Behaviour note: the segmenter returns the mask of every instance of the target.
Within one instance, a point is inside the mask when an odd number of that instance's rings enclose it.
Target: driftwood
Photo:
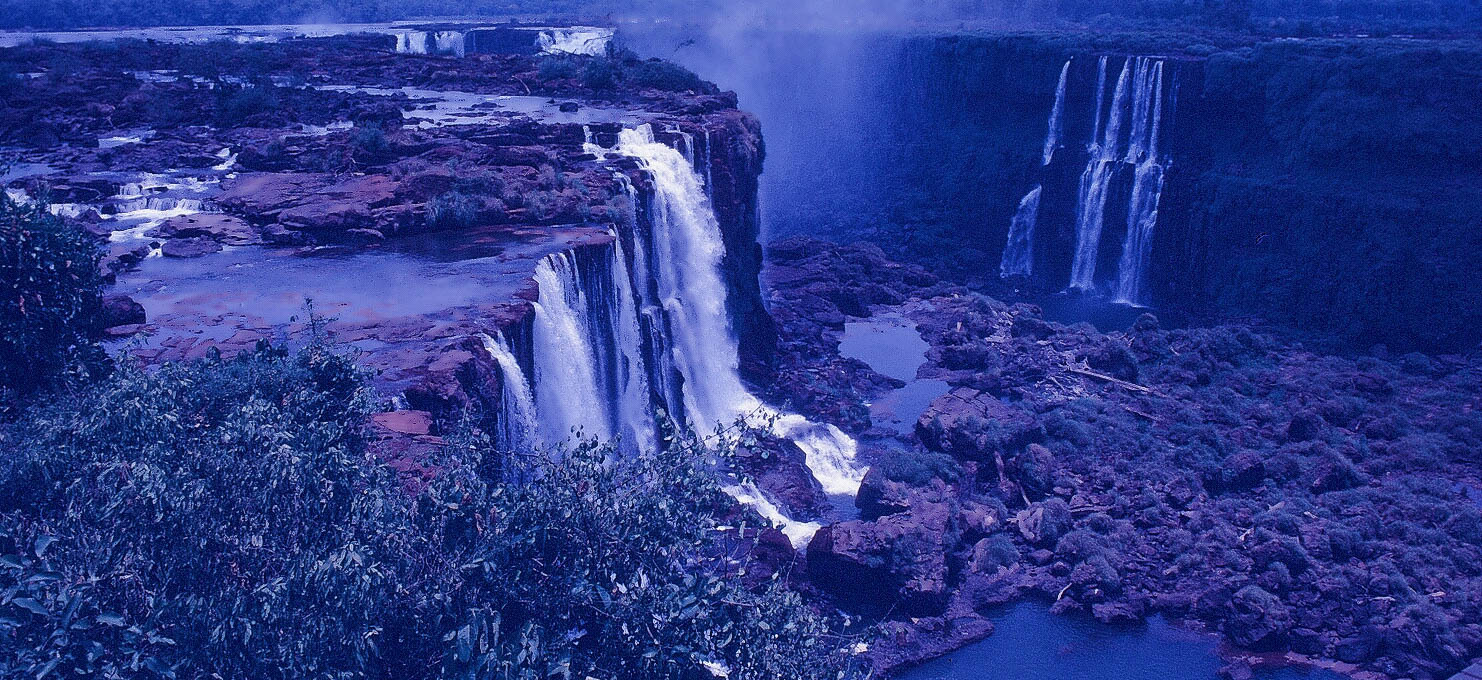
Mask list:
[[[1097,372],[1090,369],[1077,366],[1070,366],[1065,369],[1071,373],[1096,380],[1113,384],[1135,392],[1150,394],[1158,394],[1155,390],[1146,386],[1140,385],[1116,378],[1112,376]]]

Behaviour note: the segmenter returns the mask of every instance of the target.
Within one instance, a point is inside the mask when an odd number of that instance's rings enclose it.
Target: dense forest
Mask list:
[[[850,22],[871,18],[904,23],[976,20],[1028,24],[1067,21],[1117,26],[1148,24],[1255,30],[1288,34],[1353,31],[1466,33],[1482,26],[1482,1],[1469,0],[954,0],[918,7],[890,0],[872,0],[863,7],[826,0],[797,3],[763,2],[736,6],[719,1],[639,0],[624,3],[613,0],[233,0],[120,0],[104,3],[81,0],[0,0],[0,28],[62,29],[110,26],[257,24],[272,23],[365,22],[451,16],[628,15],[702,18],[743,12],[749,17],[768,15],[784,19],[846,17]]]

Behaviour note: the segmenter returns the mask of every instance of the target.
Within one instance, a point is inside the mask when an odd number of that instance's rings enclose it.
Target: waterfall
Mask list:
[[[1153,232],[1156,225],[1164,182],[1164,173],[1167,161],[1158,154],[1164,107],[1164,64],[1158,61],[1149,68],[1140,68],[1142,77],[1139,101],[1150,102],[1143,130],[1134,132],[1138,153],[1136,157],[1129,151],[1129,162],[1137,163],[1127,221],[1128,227],[1118,268],[1118,282],[1115,301],[1139,306],[1148,302],[1145,291],[1146,267],[1150,255]]]
[[[605,439],[620,435],[619,448],[628,453],[653,449],[655,429],[633,291],[621,242],[614,236],[613,244],[588,263],[569,253],[556,253],[538,263],[535,274],[538,289],[534,331],[536,380],[535,394],[540,432],[548,445],[558,445],[578,429],[583,436]]]
[[[588,303],[573,255],[569,253],[557,253],[544,258],[536,267],[534,276],[538,289],[538,301],[534,303],[535,390],[540,429],[548,444],[559,444],[575,431],[580,431],[582,435],[609,438],[612,433],[603,412],[605,402],[597,384],[598,380],[594,350],[590,340],[593,336],[587,327]]]
[[[1011,224],[1007,244],[1002,257],[1000,268],[1000,277],[1007,278],[1013,276],[1028,276],[1032,275],[1033,259],[1033,239],[1039,208],[1042,186],[1036,185],[1021,201]]]
[[[502,394],[499,418],[498,444],[506,449],[513,450],[529,446],[537,442],[539,434],[536,407],[533,393],[521,367],[503,335],[499,333],[494,336],[484,334],[480,336],[484,347],[501,371]]]
[[[658,305],[672,333],[668,356],[679,379],[682,405],[686,420],[698,431],[729,426],[738,420],[769,425],[774,435],[792,440],[804,453],[806,465],[827,494],[855,495],[865,472],[855,464],[856,443],[835,426],[814,423],[798,415],[778,412],[766,406],[746,389],[739,376],[739,353],[726,308],[727,290],[720,272],[725,249],[719,225],[696,169],[681,152],[656,141],[650,125],[622,131],[616,152],[636,159],[654,180],[651,212],[653,257],[649,261]]]
[[[1076,241],[1069,288],[1085,291],[1094,289],[1094,278],[1111,182],[1118,165],[1121,132],[1126,112],[1135,58],[1127,58],[1118,81],[1108,113],[1103,139],[1092,142],[1090,158],[1081,178],[1078,196]],[[1098,109],[1097,120],[1102,120]]]
[[[1042,185],[1036,185],[1021,201],[1011,223],[1005,247],[1000,261],[1000,278],[1007,278],[1013,276],[1031,276],[1033,271],[1033,243],[1035,227],[1037,223]],[[1056,98],[1051,110],[1042,158],[1042,168],[1050,165],[1063,133],[1063,118],[1068,78],[1072,60],[1067,60],[1061,70],[1056,90]]]
[[[1071,60],[1067,60],[1061,71],[1058,81],[1055,100],[1051,113],[1043,153],[1042,165],[1047,166],[1049,165],[1058,146],[1060,139],[1063,134],[1063,116],[1069,71],[1071,66]]]
[[[518,364],[502,339],[486,338],[485,345],[505,376],[506,393],[501,430],[509,440],[529,441],[537,430],[547,445],[560,445],[573,430],[602,439],[620,434],[625,449],[648,450],[656,446],[654,412],[660,408],[702,435],[741,422],[770,429],[774,435],[792,441],[803,452],[806,464],[826,494],[856,495],[865,471],[856,465],[857,443],[837,427],[769,408],[747,390],[740,377],[738,347],[727,313],[727,288],[721,273],[725,249],[720,226],[708,197],[694,137],[680,133],[681,151],[657,141],[650,125],[620,132],[618,145],[597,154],[615,153],[635,159],[654,183],[642,206],[636,188],[621,174],[618,179],[629,199],[630,213],[618,222],[610,248],[549,255],[536,266],[533,401],[519,394]],[[780,528],[800,547],[819,525],[791,521],[752,484],[728,487],[731,495]],[[587,147],[597,146],[589,133]]]

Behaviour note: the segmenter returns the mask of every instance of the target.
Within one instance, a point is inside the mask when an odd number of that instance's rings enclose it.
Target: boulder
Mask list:
[[[1285,644],[1287,632],[1291,627],[1291,614],[1280,599],[1258,586],[1251,585],[1238,590],[1228,605],[1225,622],[1225,632],[1236,645],[1259,651],[1278,649]]]
[[[807,549],[808,574],[812,583],[835,596],[841,603],[852,607],[882,610],[897,605],[905,613],[916,616],[938,615],[945,609],[949,596],[946,552],[956,541],[957,533],[950,510],[945,504],[925,503],[914,506],[909,512],[890,515],[875,521],[848,521],[824,527],[815,534]]]
[[[243,219],[229,215],[217,213],[202,213],[193,215],[171,218],[149,233],[149,236],[163,238],[183,238],[206,237],[226,245],[248,245],[260,243],[261,239],[257,231]]]
[[[1034,415],[1021,406],[1004,402],[991,395],[966,387],[958,387],[934,401],[917,421],[916,434],[928,449],[947,453],[961,459],[990,462],[1007,452],[1020,448],[1040,438],[1042,433]]]
[[[101,327],[106,329],[121,326],[142,324],[146,322],[146,312],[142,305],[127,295],[105,295],[102,300],[101,319]]]
[[[200,257],[221,251],[223,247],[220,243],[208,237],[202,237],[174,239],[165,242],[161,250],[166,257],[181,258],[193,258]]]

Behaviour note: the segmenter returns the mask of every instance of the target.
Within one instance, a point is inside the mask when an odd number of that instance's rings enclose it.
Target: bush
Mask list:
[[[571,79],[575,78],[582,72],[575,59],[567,56],[545,56],[540,62],[538,69],[538,76],[540,80],[547,81]]]
[[[582,72],[582,81],[585,86],[594,90],[609,90],[616,87],[619,70],[611,59],[601,58],[594,58],[587,63]]]
[[[125,366],[88,394],[32,411],[2,435],[8,455],[0,463],[0,654],[0,677],[39,677],[56,670],[70,677],[415,678],[598,676],[615,680],[690,676],[707,664],[728,669],[732,678],[837,678],[847,661],[828,641],[826,623],[781,587],[751,591],[739,587],[716,517],[733,506],[713,481],[718,455],[683,442],[662,453],[625,458],[594,442],[551,456],[533,453],[510,460],[497,481],[477,473],[489,449],[475,438],[430,457],[440,475],[420,492],[408,491],[368,445],[368,387],[351,361],[315,343],[296,354],[263,345],[232,360],[217,357],[145,371]]]
[[[381,127],[374,125],[356,126],[350,133],[350,142],[357,158],[370,159],[381,157],[391,148],[384,131]]]
[[[651,60],[641,62],[626,72],[629,81],[638,86],[669,91],[699,91],[705,89],[705,83],[699,76],[679,65],[660,60]]]
[[[455,229],[471,227],[477,222],[480,207],[478,200],[460,192],[448,192],[435,197],[427,203],[427,217],[429,225],[435,229]]]
[[[248,86],[239,88],[223,88],[223,95],[218,102],[217,113],[218,123],[224,127],[232,127],[240,125],[252,116],[276,110],[279,105],[279,99],[271,86]]]
[[[84,230],[51,216],[39,202],[22,206],[0,192],[0,380],[0,397],[6,392],[24,395],[44,386],[101,372],[106,366],[106,357],[96,343],[100,320],[102,284],[97,244]]]

